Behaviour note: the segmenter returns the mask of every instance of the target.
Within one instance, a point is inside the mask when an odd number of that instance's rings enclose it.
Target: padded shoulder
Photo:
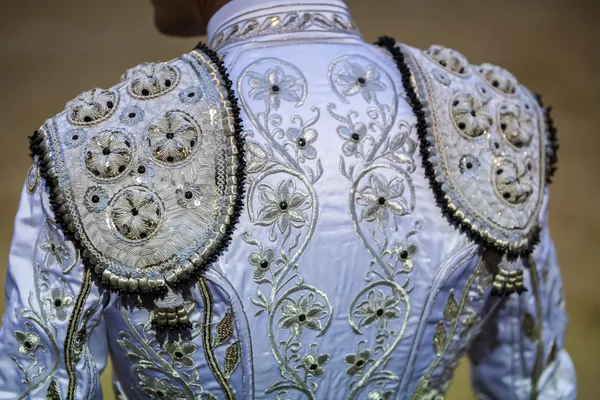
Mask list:
[[[458,51],[434,45],[425,51],[397,43],[390,38],[382,38],[379,44],[387,48],[398,63],[407,94],[419,121],[420,146],[426,172],[443,212],[474,240],[508,255],[522,256],[530,253],[539,238],[539,216],[547,183],[554,171],[556,159],[556,136],[547,111],[535,96],[508,71],[492,64],[473,65]]]
[[[57,221],[80,249],[87,268],[91,268],[101,283],[112,290],[134,292],[164,292],[167,288],[183,284],[213,261],[226,246],[240,212],[243,187],[243,147],[238,110],[228,77],[216,54],[201,45],[193,51],[169,62],[143,64],[126,72],[120,83],[110,89],[92,89],[69,102],[63,112],[48,120],[31,139],[32,152],[51,191],[51,200]]]

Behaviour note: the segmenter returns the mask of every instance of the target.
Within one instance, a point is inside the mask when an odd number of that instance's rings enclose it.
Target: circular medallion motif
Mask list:
[[[113,199],[110,206],[110,219],[111,225],[119,236],[130,242],[138,243],[148,240],[157,233],[162,223],[164,212],[164,207],[162,202],[156,194],[143,186],[134,186],[121,190]]]
[[[98,186],[89,187],[85,194],[84,199],[84,204],[87,210],[94,213],[100,212],[104,210],[107,206],[109,201],[109,197],[106,191],[102,188]]]
[[[131,165],[133,156],[132,139],[124,132],[116,130],[108,130],[99,133],[88,140],[84,150],[84,163],[86,168],[92,176],[100,180],[108,181],[119,178],[125,174]]]
[[[432,59],[445,69],[448,71],[461,75],[467,75],[469,64],[465,56],[458,52],[458,51],[440,46],[434,45],[429,48],[425,53]]]
[[[520,168],[518,164],[511,160],[504,158],[500,158],[495,161],[493,171],[493,179],[496,190],[499,196],[506,202],[513,205],[517,205],[525,203],[529,198],[533,192],[533,186],[528,173],[528,168]]]
[[[479,67],[479,71],[486,81],[497,90],[505,94],[515,94],[517,86],[517,81],[515,77],[510,73],[506,70],[500,67],[489,64],[483,64]]]
[[[106,119],[112,115],[116,108],[118,99],[116,93],[108,90],[98,89],[94,89],[83,93],[67,104],[69,122],[76,125],[91,125],[97,123]]]
[[[164,94],[170,91],[178,84],[180,76],[177,69],[167,64],[161,63],[147,63],[139,66],[128,74],[130,79],[129,90],[132,96],[141,99],[147,99],[156,97]]]
[[[461,133],[472,138],[479,137],[490,129],[492,124],[492,118],[489,116],[487,107],[481,101],[477,99],[469,93],[464,92],[456,95],[452,101],[451,108],[451,112],[455,125]]]
[[[518,103],[506,102],[500,106],[499,115],[500,130],[505,139],[509,141],[513,145],[518,148],[526,146],[530,143],[535,133],[535,128],[532,116],[522,107]]]
[[[167,166],[175,166],[186,162],[195,152],[199,145],[199,138],[201,133],[201,129],[191,116],[181,111],[169,111],[159,120],[148,128],[147,137],[147,141],[153,158],[158,162]]]

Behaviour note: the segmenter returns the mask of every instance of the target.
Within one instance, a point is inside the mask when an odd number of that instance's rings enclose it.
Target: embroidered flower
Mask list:
[[[180,111],[168,111],[164,117],[149,127],[147,138],[154,158],[163,163],[176,164],[184,162],[193,154],[199,143],[200,129],[193,119],[188,115]]]
[[[116,108],[118,98],[115,93],[110,91],[96,88],[81,94],[75,99],[71,101],[67,104],[68,111],[68,118],[71,123],[79,125],[89,125],[103,120],[107,118],[113,113]]]
[[[185,104],[195,104],[199,102],[203,97],[202,93],[202,89],[198,86],[194,86],[181,91],[178,96],[180,101]]]
[[[398,305],[400,301],[399,296],[395,293],[390,297],[380,290],[377,291],[371,290],[368,295],[366,300],[362,301],[358,306],[355,312],[355,316],[360,318],[359,326],[369,327],[375,322],[377,330],[383,330],[387,328],[387,323],[389,319],[395,319],[399,317],[400,309],[399,311]]]
[[[352,96],[360,92],[365,100],[370,103],[376,96],[376,92],[384,91],[387,87],[380,80],[380,74],[377,65],[373,64],[370,64],[365,67],[360,66],[359,64],[348,61],[344,63],[344,68],[338,72],[336,82],[343,87],[342,92],[344,96]]]
[[[316,141],[318,134],[316,130],[311,128],[307,129],[302,128],[300,129],[293,127],[287,129],[287,135],[288,139],[295,143],[296,151],[296,155],[298,162],[304,162],[306,158],[313,159],[317,157],[317,152],[315,148],[312,144]]]
[[[143,392],[151,399],[181,399],[186,397],[182,391],[171,385],[167,378],[152,378],[142,373],[139,374],[140,386]]]
[[[265,100],[266,104],[272,107],[276,110],[281,106],[281,100],[292,102],[296,102],[300,101],[301,97],[302,84],[297,82],[296,78],[290,75],[286,75],[281,67],[277,66],[267,70],[264,75],[253,71],[248,72],[249,80],[249,84],[251,88],[249,95],[253,100]]]
[[[179,75],[177,70],[169,65],[164,63],[145,63],[131,70],[129,92],[135,97],[144,99],[158,96],[172,90],[177,84],[179,80]]]
[[[72,129],[66,132],[64,141],[67,147],[71,149],[79,147],[83,143],[85,142],[86,136],[86,131],[82,128],[75,128],[77,129]]]
[[[287,298],[282,308],[282,314],[278,321],[280,328],[285,329],[289,328],[293,335],[297,337],[302,336],[304,328],[319,331],[323,328],[320,319],[324,318],[326,313],[323,305],[319,302],[315,301],[315,296],[312,292],[300,296],[297,302],[293,299]]]
[[[368,222],[376,221],[380,227],[385,228],[389,222],[390,216],[401,216],[406,214],[407,205],[402,197],[404,190],[404,186],[396,177],[388,182],[385,177],[375,174],[371,174],[368,184],[362,187],[359,191],[357,203],[365,208],[362,212],[362,219]]]
[[[194,366],[194,362],[191,357],[197,350],[197,346],[192,343],[185,343],[181,344],[177,342],[169,341],[164,346],[165,350],[170,354],[172,358],[174,363],[177,362],[181,363],[181,365],[187,368],[190,368]]]
[[[314,354],[307,354],[302,358],[302,362],[305,369],[308,374],[317,377],[322,376],[324,372],[323,367],[330,359],[330,356],[327,354],[322,354],[317,356]]]
[[[38,348],[44,349],[39,336],[35,333],[31,332],[25,332],[17,330],[13,333],[20,346],[17,352],[21,355],[28,355],[33,358],[35,356],[34,354]]]
[[[413,256],[417,251],[418,247],[413,243],[403,244],[396,241],[392,246],[391,252],[395,257],[400,262],[404,265],[404,269],[408,272],[413,270],[414,266]]]
[[[505,102],[500,108],[499,116],[500,126],[503,136],[512,144],[516,147],[520,148],[528,145],[531,141],[535,131],[534,123],[531,115],[523,109],[520,105],[510,102]]]
[[[94,213],[102,211],[106,208],[110,200],[108,194],[102,187],[96,186],[90,186],[87,190],[84,196],[84,204],[87,210]]]
[[[130,175],[136,182],[141,183],[146,182],[150,180],[154,177],[155,173],[154,169],[151,163],[146,160],[138,160],[134,165],[130,173]]]
[[[67,261],[71,258],[69,250],[65,244],[61,243],[61,241],[57,234],[49,227],[46,230],[46,238],[40,245],[41,249],[48,254],[48,264],[52,264],[55,262],[59,265],[64,268]]]
[[[176,190],[177,198],[177,202],[179,206],[186,208],[193,208],[197,207],[201,204],[202,198],[202,194],[201,185],[197,184],[186,183],[186,184],[178,186]]]
[[[65,286],[54,286],[51,291],[51,300],[52,306],[56,313],[56,317],[61,321],[66,320],[68,316],[68,309],[72,306],[73,302],[73,296],[69,295],[65,293]]]
[[[497,191],[504,201],[514,204],[521,204],[527,201],[533,192],[533,186],[528,173],[528,168],[520,168],[518,164],[511,160],[505,158],[501,158],[495,162],[493,176],[493,181]]]
[[[455,124],[461,132],[473,138],[480,136],[490,130],[492,123],[492,119],[487,113],[487,107],[483,105],[481,101],[467,93],[459,93],[453,100],[451,110]]]
[[[290,179],[279,182],[276,190],[267,185],[261,185],[259,199],[262,206],[258,213],[258,220],[257,224],[265,226],[276,224],[281,233],[285,233],[293,226],[300,229],[307,221],[304,211],[311,206],[306,200],[308,196],[297,190],[294,181]]]
[[[374,361],[370,357],[370,350],[364,349],[355,354],[349,354],[345,356],[344,361],[349,367],[346,372],[348,375],[353,376],[357,374],[362,375],[364,369],[367,363]]]
[[[101,132],[88,141],[85,150],[85,166],[95,177],[103,179],[113,179],[122,175],[131,164],[133,155],[131,139],[123,132],[110,130]]]
[[[154,194],[147,189],[140,187],[133,187],[124,190],[119,194],[115,200],[110,214],[112,222],[117,231],[127,239],[136,241],[147,239],[157,231],[162,221],[163,210],[162,203],[158,200]]]
[[[275,254],[274,249],[268,248],[260,252],[254,252],[250,255],[249,260],[250,264],[254,266],[254,273],[253,278],[255,282],[261,281],[264,277],[266,273],[270,268],[272,263],[275,259]]]
[[[459,169],[462,174],[469,177],[473,177],[477,176],[477,174],[480,168],[481,164],[478,158],[470,154],[465,154],[467,155],[462,156],[459,163]]]
[[[123,124],[131,127],[136,125],[143,120],[145,114],[144,110],[137,106],[128,106],[121,112],[120,116],[120,120]]]
[[[360,122],[349,126],[338,126],[337,131],[339,136],[346,141],[342,147],[343,154],[348,156],[352,156],[361,157],[360,145],[365,137],[367,136],[367,127],[365,123]]]
[[[383,392],[383,391],[376,390],[371,392],[370,392],[368,396],[368,400],[389,400],[391,397],[393,393],[392,391],[387,391]]]

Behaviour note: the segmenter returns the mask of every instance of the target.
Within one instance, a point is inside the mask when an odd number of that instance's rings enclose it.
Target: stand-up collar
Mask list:
[[[215,50],[248,41],[258,41],[278,39],[308,35],[314,36],[324,34],[360,36],[344,2],[339,0],[232,0],[219,10],[210,21],[208,27],[208,43]]]

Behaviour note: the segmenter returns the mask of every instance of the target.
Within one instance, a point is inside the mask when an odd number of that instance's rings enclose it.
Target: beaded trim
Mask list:
[[[200,61],[204,61],[204,66],[212,78],[213,82],[224,89],[222,96],[218,99],[220,110],[213,117],[220,118],[231,136],[227,136],[230,161],[223,165],[226,182],[222,195],[224,202],[220,205],[219,218],[208,240],[198,247],[195,253],[185,258],[174,260],[175,264],[160,275],[149,278],[142,274],[116,273],[107,269],[107,258],[100,254],[92,247],[85,246],[90,244],[79,215],[70,195],[62,189],[64,183],[59,175],[64,163],[62,149],[51,139],[52,119],[30,137],[30,148],[32,156],[38,165],[40,174],[49,189],[49,200],[57,222],[67,239],[71,240],[80,251],[84,267],[91,270],[96,283],[112,291],[120,293],[147,293],[162,294],[167,290],[167,286],[177,287],[194,285],[201,272],[215,261],[227,248],[231,240],[231,236],[239,219],[243,205],[245,174],[244,141],[241,135],[242,127],[237,102],[228,73],[218,55],[201,42],[194,50],[195,57]]]
[[[540,239],[540,228],[536,225],[531,229],[518,245],[497,239],[487,232],[479,229],[452,203],[442,186],[442,182],[437,180],[432,159],[433,155],[430,151],[430,146],[435,145],[434,141],[429,132],[431,128],[428,123],[431,119],[431,112],[420,100],[414,74],[407,63],[405,55],[394,39],[384,35],[375,44],[388,51],[395,61],[402,77],[402,82],[409,102],[417,119],[417,129],[420,145],[420,151],[425,172],[437,202],[445,216],[451,224],[459,229],[475,242],[511,257],[525,256],[531,253]]]
[[[546,180],[547,184],[551,184],[557,169],[559,144],[557,132],[553,119],[551,115],[552,110],[552,106],[544,106],[540,93],[536,95],[539,105],[545,110],[545,119],[547,132],[546,155]]]

